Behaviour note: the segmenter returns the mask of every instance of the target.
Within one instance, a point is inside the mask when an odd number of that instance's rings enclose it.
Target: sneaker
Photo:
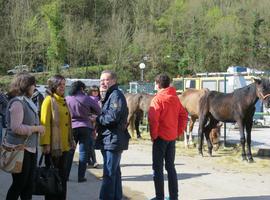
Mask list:
[[[97,162],[93,164],[93,168],[99,168],[99,164]]]

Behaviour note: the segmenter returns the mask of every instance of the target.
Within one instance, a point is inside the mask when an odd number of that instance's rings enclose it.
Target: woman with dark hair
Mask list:
[[[94,112],[94,113],[99,114],[101,109],[97,103],[84,93],[85,87],[86,87],[84,83],[80,81],[75,81],[77,82],[72,83],[71,87],[70,96],[67,96],[66,98],[69,109],[71,113],[72,123],[72,130],[76,145],[79,141],[79,157],[78,178],[78,182],[86,182],[85,174],[88,160],[89,156],[89,140],[91,140],[91,135],[93,130],[93,126],[89,118],[90,114]],[[69,171],[70,171],[72,163],[74,152],[73,150],[71,162],[69,164]]]
[[[70,149],[74,147],[74,142],[73,137],[71,133],[71,120],[69,110],[65,101],[64,95],[65,91],[65,84],[66,82],[64,77],[60,75],[55,75],[48,80],[48,88],[47,93],[50,94],[46,96],[42,104],[41,109],[41,122],[45,127],[45,135],[40,139],[40,143],[43,148],[43,152],[45,155],[45,164],[49,167],[51,163],[50,160],[52,160],[54,166],[59,169],[60,174],[63,186],[63,193],[56,196],[45,196],[46,200],[66,200],[67,181],[68,163],[69,157],[69,153]]]
[[[97,102],[100,103],[101,98],[99,88],[97,85],[92,85],[89,90],[88,93],[88,94],[90,97],[91,98]]]
[[[91,135],[90,145],[89,143],[90,148],[89,153],[88,166],[96,168],[100,167],[99,166],[96,159],[95,149],[96,131],[96,123],[93,122],[94,129]],[[101,98],[99,88],[97,85],[92,85],[89,90],[88,93],[89,97],[98,103],[101,108]]]
[[[43,134],[45,130],[43,126],[39,125],[39,119],[37,111],[37,108],[33,102],[32,103],[31,97],[34,91],[36,83],[35,77],[27,73],[22,73],[17,75],[10,85],[10,89],[8,93],[8,96],[10,100],[7,107],[7,117],[6,115],[7,125],[6,134],[4,140],[5,143],[12,146],[12,145],[25,144],[24,156],[22,169],[22,173],[13,173],[12,176],[13,181],[8,191],[6,199],[9,200],[15,200],[19,198],[19,196],[21,200],[27,200],[32,199],[32,188],[33,174],[36,164],[36,152],[38,141],[38,133]]]

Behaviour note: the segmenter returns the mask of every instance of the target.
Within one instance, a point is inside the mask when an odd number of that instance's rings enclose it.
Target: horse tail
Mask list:
[[[134,114],[133,114],[130,119],[129,127],[131,131],[132,137],[134,137],[135,124],[134,126],[135,117]]]

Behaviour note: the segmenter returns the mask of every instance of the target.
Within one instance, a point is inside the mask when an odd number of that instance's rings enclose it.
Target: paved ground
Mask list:
[[[239,154],[233,157],[228,156],[233,150],[225,148],[218,153],[214,152],[214,157],[201,157],[197,155],[196,149],[190,150],[190,152],[178,147],[182,144],[177,143],[178,149],[176,159],[176,166],[178,175],[180,195],[180,199],[186,200],[213,199],[242,200],[263,200],[270,199],[270,158],[259,158],[255,156],[255,163],[251,164],[241,162]],[[154,190],[152,178],[151,155],[151,141],[132,141],[128,151],[124,152],[122,159],[122,173],[124,192],[128,199],[137,200],[149,199],[154,197]],[[98,195],[101,182],[102,169],[88,169],[87,175],[88,181],[84,183],[77,183],[77,166],[75,161],[72,168],[70,183],[68,181],[68,200],[94,200],[98,199]],[[265,140],[270,134],[270,129],[254,129],[252,138],[255,145],[266,148],[270,144],[270,139]],[[0,170],[0,200],[5,199],[5,195],[11,182],[11,176]],[[232,141],[239,140],[239,135],[231,131],[228,136]],[[97,151],[97,158],[99,163],[101,163],[101,155]],[[34,196],[34,200],[44,199],[43,198]],[[165,190],[167,197],[168,193],[167,185],[165,185]],[[252,153],[256,153],[256,148]]]
[[[87,182],[82,183],[78,183],[77,180],[77,166],[76,162],[74,162],[71,173],[70,177],[70,181],[68,183],[68,200],[74,200],[78,199],[81,200],[97,200],[101,181],[94,176],[88,171],[87,172],[86,176],[88,180]],[[8,189],[11,183],[11,175],[4,172],[0,170],[0,200],[4,200]],[[33,196],[33,200],[39,200],[44,199],[43,197],[39,196]]]

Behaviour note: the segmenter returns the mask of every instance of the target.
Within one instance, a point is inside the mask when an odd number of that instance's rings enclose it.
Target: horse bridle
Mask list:
[[[262,94],[262,92],[259,92],[259,94],[262,98],[262,100],[264,100],[268,97],[270,96],[270,93],[265,95]]]

